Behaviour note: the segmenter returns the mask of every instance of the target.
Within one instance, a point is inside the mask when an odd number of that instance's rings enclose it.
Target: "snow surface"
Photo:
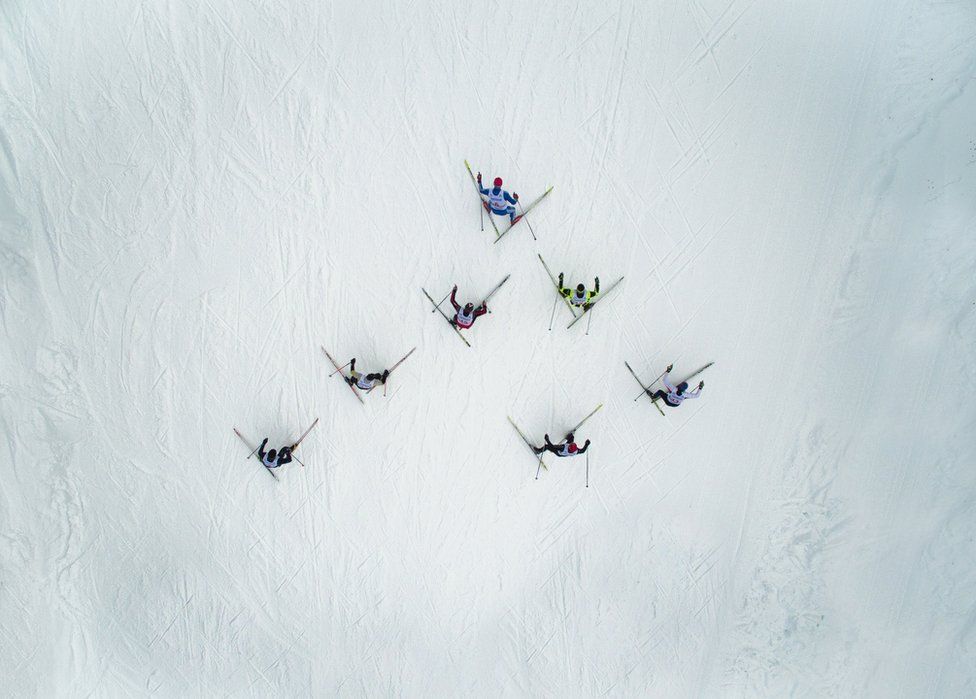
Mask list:
[[[708,0],[544,3],[9,0],[0,4],[0,250],[2,262],[0,400],[4,453],[0,486],[0,671],[6,696],[971,696],[976,695],[976,237],[976,6],[971,2]],[[463,158],[530,198],[555,185],[530,221],[497,245],[483,232]],[[562,431],[602,401],[606,405],[578,436],[592,439],[589,488],[584,487],[585,459],[562,460],[536,482],[533,460],[505,418],[510,414],[535,438]],[[703,397],[661,417],[638,393],[624,360],[650,380],[671,360],[680,374],[713,359]],[[588,333],[557,305],[536,253],[571,280],[627,278],[594,312]],[[471,300],[513,273],[464,346],[422,298],[421,285],[440,297],[456,282]],[[363,408],[330,372],[319,345],[371,371],[419,349]],[[275,484],[231,432],[285,444],[318,416],[322,421]]]

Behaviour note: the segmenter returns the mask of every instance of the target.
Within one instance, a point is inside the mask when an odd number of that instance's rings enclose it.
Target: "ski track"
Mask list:
[[[962,4],[825,2],[789,8],[767,0],[463,5],[431,1],[369,5],[96,2],[56,7],[14,0],[0,9],[0,300],[0,420],[4,476],[0,492],[0,671],[8,696],[300,696],[328,694],[430,696],[967,696],[976,694],[973,435],[974,229],[974,11]],[[531,200],[555,186],[529,220],[494,246],[462,161]],[[650,381],[672,360],[679,374],[714,360],[702,399],[659,415],[622,363]],[[625,281],[572,330],[535,253],[570,280]],[[577,437],[594,440],[587,459],[552,459],[542,472],[506,419],[509,414],[533,441],[562,433],[602,402]],[[463,345],[419,290],[473,299],[512,273]],[[318,347],[369,372],[387,367],[416,345],[416,353],[360,405]],[[319,417],[319,423],[275,482],[233,432],[283,445]]]

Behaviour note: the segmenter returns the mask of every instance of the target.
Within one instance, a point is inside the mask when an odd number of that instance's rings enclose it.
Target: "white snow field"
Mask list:
[[[0,252],[2,267],[0,382],[0,683],[3,696],[468,697],[971,697],[976,691],[976,4],[968,2],[726,0],[508,3],[221,0],[6,0],[0,4]],[[464,159],[529,200],[556,187],[528,219],[498,244],[480,214]],[[659,415],[624,367],[625,359],[649,382],[672,360],[679,377],[712,360],[701,399]],[[535,480],[535,461],[506,419],[510,414],[533,439],[560,435],[599,403],[605,405],[577,435],[593,442],[587,458],[561,459]],[[571,282],[626,280],[572,330],[536,254]],[[512,277],[462,344],[419,290],[476,300],[509,272]],[[319,346],[367,371],[383,369],[416,345],[417,352],[362,407],[330,368]],[[275,482],[231,431],[286,445],[317,417],[322,420]]]

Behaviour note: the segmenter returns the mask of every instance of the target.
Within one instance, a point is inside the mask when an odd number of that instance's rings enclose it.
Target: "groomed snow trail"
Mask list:
[[[457,3],[32,2],[0,3],[0,444],[0,672],[7,696],[972,696],[975,692],[976,401],[976,207],[975,9],[965,3],[708,1],[461,4]],[[538,244],[522,224],[496,246],[484,232],[463,159],[530,200],[555,185],[531,217]],[[712,360],[703,397],[661,417],[638,393],[624,360],[648,381],[674,360],[678,375]],[[506,414],[534,438],[559,434],[601,402],[606,405],[577,436],[592,439],[590,488],[583,488],[584,460],[552,460],[541,478]],[[626,281],[573,330],[556,299],[536,253],[570,281]],[[419,290],[476,300],[509,272],[512,276],[462,345]],[[332,372],[319,347],[368,372],[419,349],[362,407]],[[286,444],[318,417],[322,420],[275,483],[232,434]]]

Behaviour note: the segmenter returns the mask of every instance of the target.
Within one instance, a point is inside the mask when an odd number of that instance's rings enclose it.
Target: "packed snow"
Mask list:
[[[969,2],[710,0],[547,3],[51,0],[8,0],[0,5],[0,407],[4,452],[0,485],[0,672],[5,696],[661,696],[976,696],[976,548],[976,6]],[[530,201],[553,185],[553,193],[496,245],[463,161]],[[672,361],[678,378],[710,361],[701,398],[658,413],[623,363],[649,383]],[[570,283],[625,280],[574,328],[537,255]],[[476,302],[507,274],[513,275],[461,343],[420,290]],[[508,421],[509,416],[534,440],[557,437],[602,402],[576,438],[593,441],[587,456],[537,463]],[[359,405],[320,349],[365,371],[382,371],[416,345],[417,351]],[[231,429],[276,448],[295,439],[317,416],[321,420],[274,482]]]

